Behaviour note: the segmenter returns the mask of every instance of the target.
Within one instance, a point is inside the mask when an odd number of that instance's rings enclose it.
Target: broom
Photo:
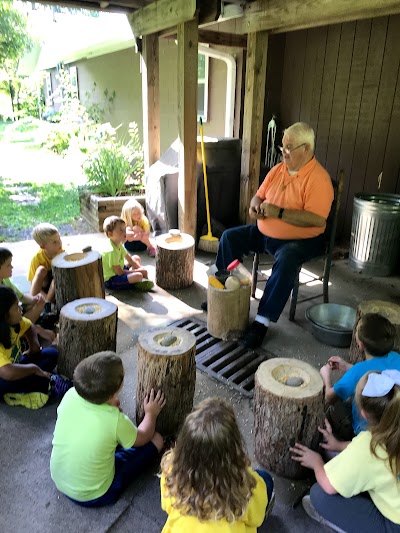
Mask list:
[[[209,203],[208,187],[206,165],[206,159],[204,143],[203,124],[201,116],[200,119],[200,125],[201,147],[202,158],[203,172],[204,181],[205,199],[206,207],[207,223],[207,227],[208,231],[206,235],[201,236],[197,247],[201,250],[212,253],[217,253],[219,244],[218,238],[213,236],[211,230],[210,212]]]

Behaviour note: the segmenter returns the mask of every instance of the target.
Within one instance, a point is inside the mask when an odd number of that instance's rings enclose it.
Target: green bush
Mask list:
[[[45,142],[45,147],[61,156],[63,154],[68,150],[70,144],[71,136],[70,132],[60,129],[53,129],[49,134]]]
[[[126,181],[132,171],[132,166],[126,153],[125,147],[117,143],[104,146],[87,159],[84,165],[84,170],[88,179],[88,184],[101,194],[109,196],[118,196],[124,191]]]

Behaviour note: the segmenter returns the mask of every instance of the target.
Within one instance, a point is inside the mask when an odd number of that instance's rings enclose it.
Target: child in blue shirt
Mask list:
[[[320,372],[325,385],[325,400],[330,404],[335,403],[339,398],[343,402],[351,398],[352,404],[352,412],[353,430],[355,435],[366,429],[366,422],[360,414],[354,399],[356,386],[361,377],[370,371],[381,371],[391,369],[400,370],[400,354],[393,351],[395,335],[395,328],[387,319],[378,314],[371,313],[363,316],[358,323],[356,331],[356,338],[359,348],[365,353],[365,360],[352,365],[338,356],[331,357],[325,365],[321,368]],[[332,370],[338,370],[345,373],[332,387],[331,375]],[[340,451],[348,444],[343,442],[334,450]],[[335,448],[323,446],[327,449],[333,450]]]

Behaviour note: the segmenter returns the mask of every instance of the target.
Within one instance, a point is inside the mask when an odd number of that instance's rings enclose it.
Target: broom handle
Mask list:
[[[202,118],[200,116],[200,125],[201,147],[202,158],[203,172],[204,184],[205,194],[206,210],[207,220],[208,236],[211,232],[210,210],[209,206],[208,185],[206,167],[206,159],[204,143],[203,126]]]

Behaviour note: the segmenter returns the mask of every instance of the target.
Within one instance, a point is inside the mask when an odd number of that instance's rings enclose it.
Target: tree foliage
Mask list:
[[[15,7],[12,0],[0,0],[0,67],[9,70],[10,67],[13,68],[15,64],[22,56],[27,51],[29,51],[33,44],[27,30],[26,19]]]

